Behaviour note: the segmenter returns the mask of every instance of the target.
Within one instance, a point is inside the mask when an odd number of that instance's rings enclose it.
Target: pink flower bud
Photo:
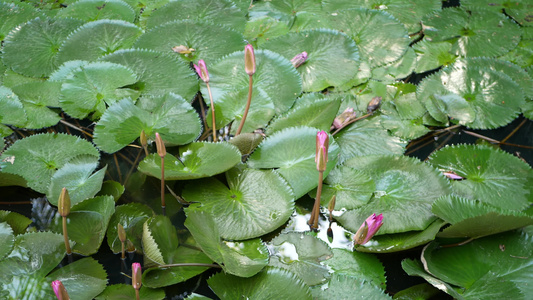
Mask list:
[[[316,142],[316,150],[315,161],[317,165],[317,169],[320,173],[326,170],[326,164],[328,160],[329,137],[327,133],[325,131],[321,131],[317,133]]]
[[[132,285],[134,289],[140,289],[142,284],[142,272],[140,263],[133,263],[132,266]]]
[[[464,178],[464,177],[457,175],[455,172],[451,171],[446,171],[448,172],[443,172],[444,175],[448,178],[454,180],[463,180]]]
[[[245,70],[248,75],[252,76],[256,71],[256,67],[254,51],[253,47],[250,43],[245,46]]]
[[[349,107],[350,108],[346,108],[345,111],[335,118],[333,122],[333,129],[337,129],[342,127],[345,123],[351,121],[349,120],[355,119],[356,115],[353,108]]]
[[[68,300],[70,299],[68,294],[64,286],[60,280],[55,280],[57,281],[53,281],[51,285],[52,285],[53,290],[58,300]]]
[[[291,62],[295,68],[297,68],[303,64],[308,58],[308,53],[304,51],[305,52],[301,52],[303,53],[298,54],[291,59]]]
[[[198,65],[194,64],[193,65],[197,73],[202,80],[206,83],[210,82],[209,81],[209,74],[204,60],[199,60],[198,63]]]
[[[368,242],[375,234],[383,224],[382,222],[383,218],[382,214],[376,216],[376,214],[372,214],[371,216],[367,218],[356,233],[353,238],[356,245],[362,245]]]

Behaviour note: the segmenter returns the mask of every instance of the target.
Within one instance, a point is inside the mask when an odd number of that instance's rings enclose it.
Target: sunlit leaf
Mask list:
[[[247,22],[245,27],[244,34],[245,38],[250,41],[255,41],[256,45],[260,46],[264,43],[269,40],[286,34],[289,32],[289,28],[286,23],[279,21],[273,17],[265,16],[252,19]]]
[[[15,239],[12,228],[10,226],[7,222],[0,222],[0,261],[12,251]]]
[[[0,19],[3,21],[0,25],[0,41],[4,39],[8,33],[19,25],[37,17],[44,17],[43,13],[32,6],[31,4],[23,2],[14,3],[0,2]]]
[[[412,46],[417,56],[416,61],[417,59],[416,65],[415,72],[421,73],[435,69],[441,66],[447,66],[453,63],[457,57],[450,53],[453,45],[448,42],[433,42],[423,39]]]
[[[135,19],[135,13],[132,7],[123,1],[119,0],[79,0],[58,11],[57,17],[74,18],[88,22],[103,19],[112,19],[121,20],[129,22],[133,22]]]
[[[324,264],[331,268],[335,273],[353,277],[369,282],[380,288],[384,289],[386,286],[385,270],[381,262],[375,255],[353,251],[354,252],[344,249],[332,249],[333,257],[325,261]]]
[[[503,12],[515,20],[519,24],[523,26],[533,26],[533,21],[531,18],[531,12],[533,8],[533,4],[532,4],[526,0],[506,1],[502,0],[474,0],[476,1],[469,0],[465,0],[461,2],[461,6],[469,9],[476,10],[482,8],[493,10],[499,12]]]
[[[17,126],[23,126],[26,122],[27,118],[22,103],[17,95],[9,88],[4,86],[0,86],[0,122],[4,124],[9,124]]]
[[[315,299],[325,300],[334,299],[346,299],[353,298],[354,296],[366,299],[392,299],[384,290],[372,284],[351,276],[343,274],[334,273],[328,284],[325,288],[318,287],[313,289],[312,292]]]

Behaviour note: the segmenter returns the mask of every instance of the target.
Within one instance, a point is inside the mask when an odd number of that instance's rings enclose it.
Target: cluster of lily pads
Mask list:
[[[213,293],[223,299],[350,299],[354,297],[390,300],[385,273],[378,254],[419,249],[420,259],[402,261],[403,270],[409,275],[422,277],[427,283],[396,293],[395,298],[428,297],[442,291],[457,299],[528,298],[532,297],[533,172],[526,162],[491,145],[453,145],[434,151],[425,162],[403,155],[408,143],[433,132],[462,129],[493,129],[507,125],[520,115],[533,120],[533,5],[529,1],[463,0],[461,6],[443,8],[441,0],[285,0],[273,1],[225,0],[115,0],[41,1],[0,1],[0,186],[23,186],[42,194],[55,207],[64,188],[69,191],[71,207],[66,218],[53,211],[50,222],[40,222],[10,211],[0,211],[0,299],[42,299],[55,297],[52,282],[60,281],[72,299],[117,299],[123,296],[163,300],[166,288],[206,272],[215,273],[206,280]],[[122,252],[121,226],[126,234],[125,249],[143,255],[142,288],[107,283],[107,270],[93,257],[105,243],[115,253]],[[371,240],[355,247],[351,237],[372,214],[382,214],[383,224]],[[135,170],[120,179],[109,177],[111,167],[101,162],[112,155],[125,157]],[[319,233],[308,230],[311,211],[303,203],[316,196],[321,176]],[[319,173],[316,163],[316,136],[319,131],[328,132],[327,163]],[[144,187],[157,180],[165,180],[166,214],[162,214],[159,192],[143,195]],[[67,218],[68,238],[76,259],[66,264],[62,219]],[[254,74],[245,71],[245,45],[255,48]],[[163,161],[155,146],[156,134],[165,142],[167,152]],[[208,70],[209,93],[202,70],[194,69],[195,63]],[[332,239],[326,238],[327,227],[339,229]],[[133,160],[121,153],[134,151]],[[206,298],[194,293],[186,299]],[[242,130],[236,127],[247,114]],[[251,93],[250,110],[244,109]]]

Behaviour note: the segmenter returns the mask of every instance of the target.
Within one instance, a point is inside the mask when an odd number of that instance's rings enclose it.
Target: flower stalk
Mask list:
[[[60,300],[70,300],[70,298],[66,289],[60,280],[56,280],[51,283],[51,285],[55,294],[57,299]]]
[[[117,226],[117,231],[119,239],[121,242],[121,259],[125,260],[125,243],[127,239],[125,230],[122,224],[118,223]]]
[[[68,237],[67,224],[67,218],[70,213],[71,205],[71,201],[69,196],[68,191],[66,188],[62,188],[58,202],[58,211],[60,215],[62,218],[62,227],[66,251],[69,256],[73,253],[71,249],[70,244]]]
[[[212,123],[213,141],[216,142],[217,140],[216,128],[215,119],[215,108],[213,99],[212,94],[209,83],[210,80],[208,71],[204,60],[198,60],[198,65],[194,64],[193,65],[199,77],[205,82],[207,87],[210,100],[212,117]]]
[[[161,159],[161,201],[162,211],[163,215],[166,215],[166,209],[165,211],[166,206],[165,199],[164,195],[165,197],[164,168],[164,158],[166,155],[166,148],[162,139],[159,134],[160,133],[155,133],[155,137],[157,152]]]
[[[317,192],[310,220],[309,219],[308,223],[313,230],[318,229],[318,222],[320,211],[320,202],[322,190],[323,174],[326,169],[327,165],[328,158],[329,138],[328,134],[323,131],[317,132],[316,141],[316,146],[315,161],[317,165],[317,169],[319,173]]]
[[[247,44],[245,47],[245,70],[249,77],[249,86],[248,97],[245,109],[240,123],[235,135],[236,136],[240,134],[244,125],[251,103],[252,94],[253,88],[253,76],[256,71],[256,66],[254,50],[251,44]]]

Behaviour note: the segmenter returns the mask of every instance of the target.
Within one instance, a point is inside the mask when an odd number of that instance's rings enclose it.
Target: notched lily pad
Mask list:
[[[81,0],[70,3],[67,7],[63,7],[57,14],[57,17],[66,17],[79,19],[88,22],[103,19],[110,19],[121,20],[129,22],[133,22],[135,19],[135,13],[132,7],[125,2],[120,0]]]

